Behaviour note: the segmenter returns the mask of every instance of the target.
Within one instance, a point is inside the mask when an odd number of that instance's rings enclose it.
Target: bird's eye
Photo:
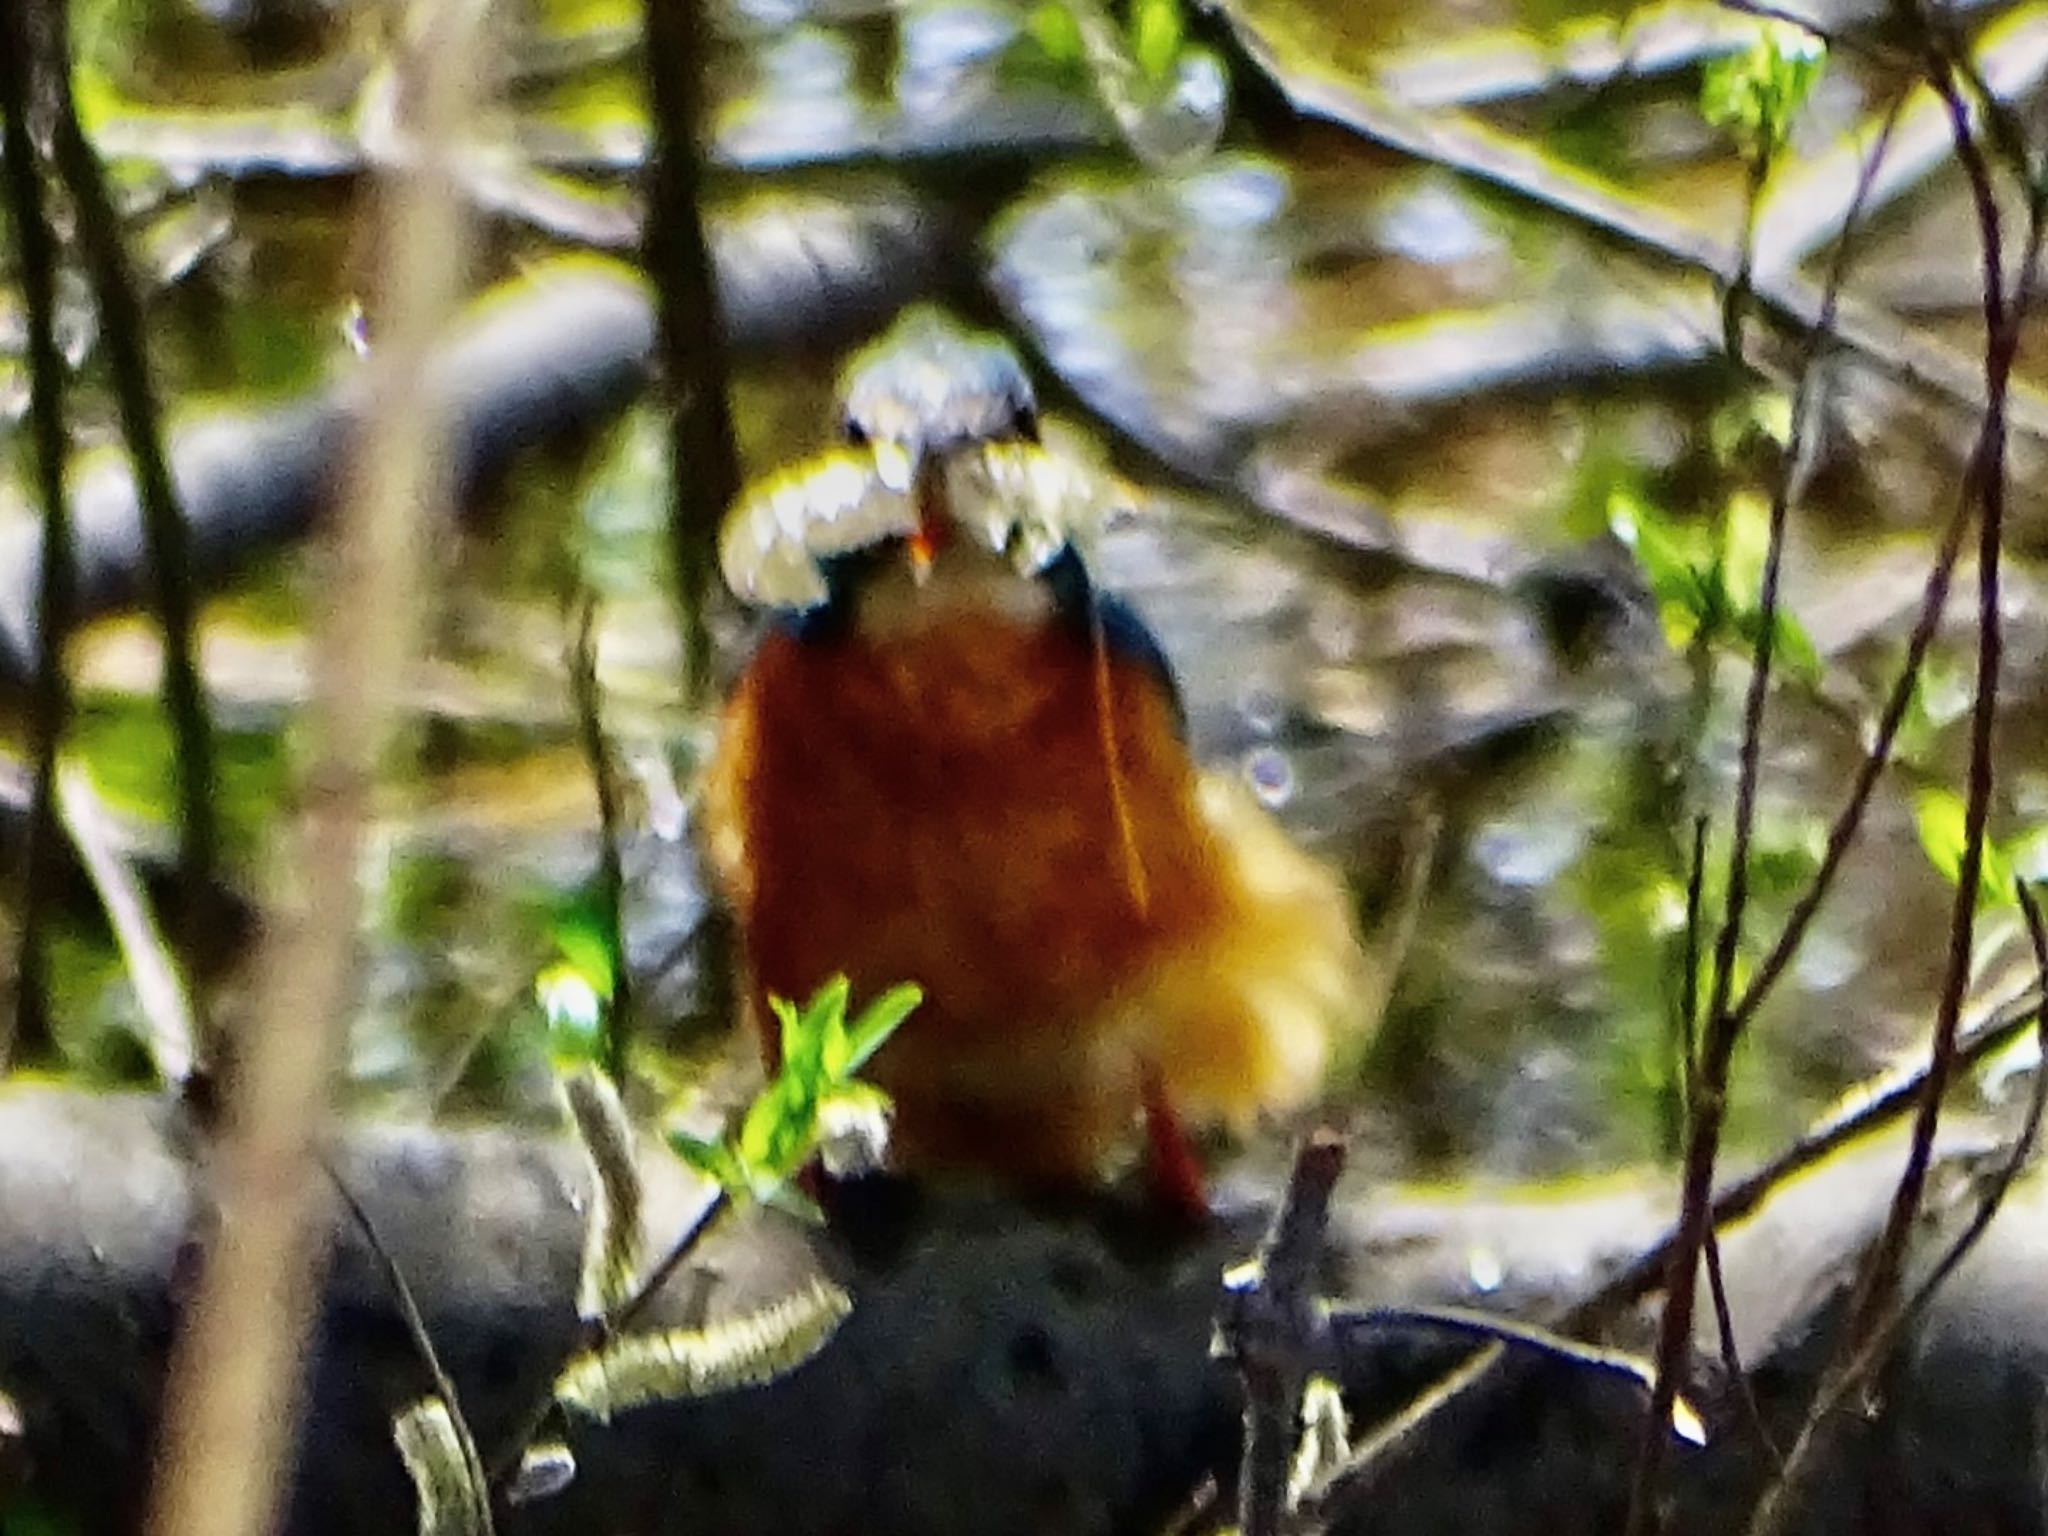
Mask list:
[[[869,442],[869,436],[864,426],[856,418],[849,416],[842,421],[842,436],[849,445],[857,447],[864,446]]]
[[[1040,442],[1040,431],[1038,415],[1034,404],[1029,401],[1017,401],[1012,404],[1011,428],[1014,434],[1020,439],[1034,443]]]

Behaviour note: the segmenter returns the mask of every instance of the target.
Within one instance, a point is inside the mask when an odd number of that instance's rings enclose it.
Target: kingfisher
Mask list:
[[[868,1074],[893,1100],[889,1158],[903,1172],[990,1176],[1008,1187],[1051,1192],[1099,1187],[1118,1155],[1137,1147],[1152,1187],[1170,1206],[1207,1209],[1187,1132],[1216,1124],[1245,1132],[1262,1113],[1299,1108],[1376,1020],[1351,899],[1338,875],[1297,848],[1236,776],[1202,771],[1191,753],[1181,695],[1162,648],[1132,608],[1094,583],[1085,555],[1105,529],[1138,509],[1132,488],[1084,455],[1044,442],[1033,388],[1007,343],[919,305],[849,363],[840,384],[842,443],[746,490],[721,529],[721,567],[731,589],[773,617],[731,689],[704,783],[701,814],[710,866],[734,912],[748,999],[772,1071],[778,1043],[766,997],[804,998],[832,975],[847,974],[858,998],[904,980],[920,985],[925,1001],[871,1062]]]

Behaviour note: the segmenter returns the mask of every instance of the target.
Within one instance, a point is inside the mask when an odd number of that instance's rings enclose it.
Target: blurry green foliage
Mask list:
[[[1703,69],[1699,108],[1709,122],[1729,133],[1747,159],[1767,162],[1786,145],[1792,125],[1820,77],[1826,62],[1826,48],[1814,34],[1786,22],[1764,21],[1758,25],[1756,38],[1747,50],[1711,60]]]
[[[1170,80],[1173,76],[1185,38],[1185,29],[1180,0],[1132,0],[1130,24],[1132,53],[1144,76],[1155,83]]]
[[[1609,520],[1614,535],[1632,551],[1655,599],[1667,638],[1680,650],[1696,644],[1753,655],[1762,626],[1761,585],[1769,538],[1769,503],[1753,492],[1739,491],[1729,497],[1718,528],[1678,522],[1632,491],[1618,489],[1610,499]],[[1822,678],[1820,656],[1806,629],[1781,602],[1774,616],[1771,635],[1774,662],[1807,687],[1818,687]]]
[[[73,718],[69,747],[89,768],[97,788],[113,810],[168,827],[175,815],[174,748],[167,716],[154,698],[99,695],[82,700]],[[218,718],[214,726],[216,810],[225,851],[231,859],[251,859],[261,852],[275,827],[276,807],[285,802],[291,764],[286,733],[267,729],[240,729]]]

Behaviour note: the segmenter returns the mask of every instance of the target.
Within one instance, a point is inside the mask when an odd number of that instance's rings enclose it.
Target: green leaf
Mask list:
[[[615,979],[612,973],[613,944],[610,939],[607,920],[588,902],[580,901],[562,910],[551,935],[563,964],[572,966],[602,999],[609,1001],[613,993]]]
[[[771,1204],[779,1200],[788,1181],[818,1151],[825,1132],[823,1118],[828,1107],[839,1116],[862,1111],[879,1120],[886,1113],[886,1098],[877,1090],[851,1080],[923,998],[916,986],[894,986],[866,1006],[850,1026],[846,1017],[851,987],[843,975],[823,984],[801,1012],[782,997],[771,996],[767,1003],[778,1022],[783,1057],[781,1070],[750,1104],[735,1135],[716,1145],[673,1131],[668,1141],[677,1154],[728,1189]]]
[[[1825,46],[1812,33],[1788,23],[1769,21],[1761,23],[1749,49],[1710,61],[1704,68],[1699,101],[1702,115],[1715,126],[1728,132],[1748,159],[1768,161],[1783,148],[1793,123],[1819,78],[1827,60]]]
[[[891,988],[867,1005],[848,1031],[850,1050],[844,1068],[834,1074],[834,1081],[842,1081],[852,1073],[859,1071],[923,1001],[924,993],[915,984],[901,984]]]
[[[799,1014],[785,1002],[772,1000],[783,1026],[783,1072],[815,1087],[828,1075],[827,1059],[828,1045],[835,1030],[843,1035],[845,1012],[850,994],[850,984],[844,975],[835,976],[819,988]]]
[[[1809,634],[1795,617],[1781,607],[1773,625],[1773,666],[1808,687],[1818,688],[1822,680],[1822,663],[1818,650]],[[1734,632],[1744,645],[1753,651],[1761,618],[1760,609],[1746,605],[1739,610]]]
[[[1959,879],[1966,838],[1967,805],[1961,796],[1943,787],[1921,790],[1915,797],[1915,824],[1923,849],[1932,864],[1952,885]],[[1987,835],[1982,849],[1978,903],[1995,906],[2014,901],[2013,858]]]
[[[1185,36],[1185,28],[1179,0],[1133,0],[1132,31],[1132,52],[1142,74],[1154,83],[1172,79]]]
[[[815,1111],[816,1097],[805,1084],[785,1072],[754,1100],[743,1120],[737,1148],[738,1159],[746,1168],[779,1176],[794,1171],[794,1151],[806,1137]]]
[[[1026,30],[1049,61],[1064,64],[1078,63],[1083,58],[1084,48],[1081,30],[1070,10],[1056,0],[1032,8],[1026,20]]]
[[[1787,672],[1808,688],[1819,689],[1823,679],[1822,658],[1810,634],[1795,616],[1782,608],[1777,612],[1774,630],[1774,652]]]
[[[1631,489],[1620,488],[1610,494],[1608,512],[1609,529],[1633,554],[1664,615],[1667,629],[1699,627],[1717,615],[1720,607],[1716,584],[1711,584],[1666,517]],[[1674,614],[1687,622],[1683,627],[1672,624]]]
[[[671,1130],[666,1134],[666,1141],[672,1151],[695,1171],[728,1189],[742,1187],[745,1182],[743,1171],[731,1149],[722,1142],[703,1140],[681,1131]]]

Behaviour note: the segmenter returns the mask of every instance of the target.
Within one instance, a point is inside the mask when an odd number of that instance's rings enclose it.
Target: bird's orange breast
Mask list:
[[[1195,1088],[1196,1107],[1234,1114],[1269,1094],[1292,1048],[1268,1039],[1265,980],[1234,975],[1273,957],[1261,923],[1294,921],[1251,880],[1187,754],[1161,683],[1140,664],[1111,654],[1105,684],[1088,637],[1065,626],[979,615],[945,618],[901,636],[808,640],[777,631],[763,643],[732,695],[704,803],[714,862],[735,905],[755,999],[769,992],[800,999],[834,973],[847,973],[859,998],[900,980],[919,983],[927,1000],[873,1063],[872,1075],[896,1100],[895,1156],[908,1165],[980,1165],[1028,1182],[1086,1182],[1134,1117],[1143,1070]],[[1338,951],[1357,954],[1335,883],[1314,892]]]

